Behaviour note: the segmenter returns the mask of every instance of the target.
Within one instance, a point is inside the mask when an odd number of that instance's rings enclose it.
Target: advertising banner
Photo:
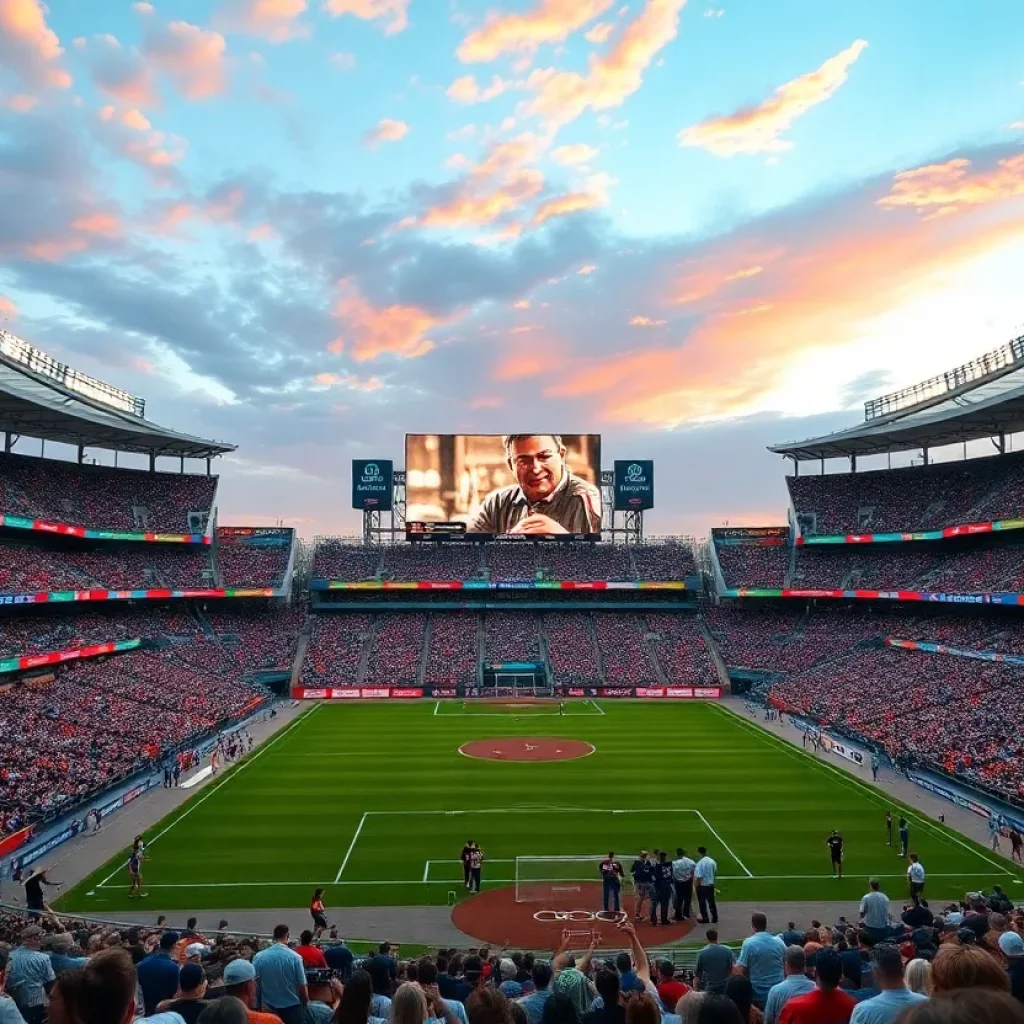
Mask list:
[[[799,537],[797,541],[798,546],[832,545],[879,544],[907,542],[932,541],[1021,529],[1024,528],[1024,519],[980,522],[956,525],[934,530],[907,532],[884,532],[876,533]]]
[[[310,580],[309,588],[314,591],[357,590],[361,591],[382,590],[428,590],[435,591],[458,590],[687,590],[686,582],[682,580],[652,581],[608,581],[604,580],[582,581],[549,580],[531,581],[488,581],[482,580],[460,581],[389,581],[373,580],[351,581],[316,578]]]
[[[645,510],[654,508],[653,468],[654,464],[653,460],[614,460],[614,509],[620,511]]]
[[[391,698],[418,698],[423,697],[424,693],[423,688],[391,688]]]
[[[127,600],[206,599],[258,597],[268,598],[285,596],[285,589],[259,588],[194,588],[178,590],[164,589],[66,591],[23,594],[0,594],[0,605],[7,606],[52,603]]]
[[[5,858],[25,844],[32,835],[32,827],[30,826],[8,835],[0,839],[0,860]]]
[[[72,536],[86,539],[137,542],[168,543],[207,545],[212,541],[209,537],[201,534],[179,534],[127,531],[97,530],[69,524],[57,523],[17,516],[0,514],[0,527],[27,530],[64,536]]]
[[[73,660],[95,657],[134,649],[140,646],[141,639],[123,640],[57,652],[50,652],[4,659],[0,659],[0,674],[13,672],[53,664],[58,664]]]
[[[352,464],[352,508],[362,511],[388,511],[392,510],[393,486],[393,462],[389,460],[381,460],[353,459]]]
[[[986,604],[1009,605],[1024,605],[1024,593],[984,593],[950,594],[936,592],[900,591],[757,588],[726,588],[721,595],[728,597],[753,597],[813,599],[839,599],[917,601],[933,603],[975,605]]]

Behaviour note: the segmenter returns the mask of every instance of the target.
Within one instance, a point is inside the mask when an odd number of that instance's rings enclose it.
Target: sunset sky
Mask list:
[[[1024,332],[1024,5],[1016,0],[813,2],[809,0],[238,0],[0,0],[0,325],[79,368],[143,396],[156,423],[238,443],[238,454],[221,462],[220,521],[255,524],[281,519],[307,534],[356,531],[357,514],[347,509],[352,457],[392,458],[401,466],[404,432],[555,430],[604,434],[604,459],[654,457],[658,499],[649,532],[704,534],[711,525],[785,521],[784,463],[764,446],[857,423],[865,399],[932,375]]]

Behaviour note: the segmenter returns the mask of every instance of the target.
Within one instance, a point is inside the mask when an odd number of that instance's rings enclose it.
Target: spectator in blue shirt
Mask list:
[[[74,937],[69,932],[59,932],[47,936],[44,945],[51,962],[55,975],[59,975],[71,969],[85,965],[89,961],[85,955],[75,955]]]
[[[753,1003],[763,1010],[771,987],[784,981],[783,965],[786,947],[782,940],[767,931],[767,918],[763,913],[755,912],[750,919],[754,933],[743,942],[737,964],[742,969],[742,973],[749,979],[753,990]]]
[[[305,1024],[306,1009],[309,999],[304,967],[301,956],[288,947],[289,930],[287,925],[277,925],[273,932],[273,945],[255,955],[253,962],[260,988],[262,1007],[280,1017],[284,1024]]]
[[[4,993],[4,986],[8,963],[8,953],[0,947],[0,1024],[25,1024],[20,1012],[13,999]]]
[[[519,1000],[519,1004],[526,1013],[529,1024],[540,1024],[543,1014],[545,1004],[552,995],[551,985],[553,974],[551,966],[548,962],[539,960],[534,963],[531,974],[535,988],[533,993]]]
[[[786,946],[784,967],[786,976],[784,980],[771,988],[766,1003],[764,1014],[765,1024],[776,1024],[782,1009],[790,999],[809,993],[815,989],[815,984],[805,974],[807,964],[805,952],[800,945]]]
[[[164,1000],[173,998],[178,988],[179,966],[172,958],[171,954],[180,938],[177,932],[165,931],[161,937],[158,949],[141,960],[137,966],[138,981],[143,993],[146,1016],[154,1014],[158,1003]]]
[[[927,997],[910,991],[905,985],[903,973],[903,962],[898,948],[890,944],[880,944],[875,947],[872,954],[873,973],[876,984],[880,991],[878,995],[857,1004],[850,1019],[850,1024],[892,1024],[907,1007],[927,1001]]]

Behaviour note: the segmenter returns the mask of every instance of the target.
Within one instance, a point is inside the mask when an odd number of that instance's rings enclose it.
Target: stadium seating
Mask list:
[[[284,578],[290,555],[290,547],[286,545],[262,546],[243,544],[220,544],[216,553],[216,561],[220,576],[220,584],[224,587],[258,587],[281,588],[285,582]]]
[[[176,649],[134,651],[106,658],[69,663],[56,669],[51,682],[31,680],[13,685],[0,700],[0,732],[6,741],[0,746],[0,835],[71,805],[158,760],[167,752],[195,740],[233,718],[253,710],[269,698],[265,689],[240,681],[223,649],[211,643],[201,659],[185,660]]]
[[[792,502],[798,516],[815,515],[818,535],[925,530],[974,522],[1016,518],[1024,504],[1024,453],[1015,453],[994,457],[889,470],[786,478]],[[804,533],[810,529],[804,519]]]
[[[719,683],[717,672],[696,616],[661,613],[646,613],[646,624],[652,636],[651,642],[664,674],[666,683],[677,686],[713,686]]]
[[[485,662],[520,662],[539,661],[541,656],[538,616],[527,612],[489,612],[484,614]]]
[[[631,546],[630,550],[636,579],[652,581],[679,580],[696,573],[697,569],[692,545],[687,541],[679,540]]]
[[[181,533],[201,532],[212,507],[217,485],[217,476],[161,473],[87,465],[12,455],[0,455],[0,513],[100,529]],[[189,521],[189,513],[200,515],[203,524]]]
[[[373,643],[368,660],[365,681],[368,685],[395,686],[414,686],[418,683],[423,652],[426,615],[419,613],[400,614],[375,616]]]
[[[358,675],[366,640],[371,624],[370,615],[338,614],[320,614],[313,617],[310,638],[302,668],[302,684],[309,687],[358,685]]]
[[[359,581],[375,579],[380,575],[381,549],[356,545],[351,539],[329,538],[317,538],[314,554],[312,574],[313,578]]]
[[[0,540],[0,593],[28,593],[67,590],[172,588],[208,587],[214,585],[209,549],[197,546],[148,544],[125,546],[106,543],[87,548],[50,549],[31,544]]]
[[[595,635],[602,662],[604,677],[609,685],[657,685],[660,681],[653,657],[645,636],[642,623],[635,614],[607,612],[597,612],[593,617]]]
[[[598,664],[592,617],[587,614],[561,612],[544,615],[543,622],[550,662],[555,681],[560,684],[579,686],[601,685],[602,679]]]
[[[789,564],[790,548],[784,545],[725,544],[716,546],[716,552],[726,585],[730,588],[780,588],[786,585],[786,576]]]
[[[386,547],[383,554],[382,576],[386,579],[397,581],[432,580],[437,581],[466,580],[480,578],[482,570],[482,553],[480,548],[472,545],[457,545],[412,544],[407,546],[397,545]]]
[[[450,687],[461,685],[474,685],[477,680],[479,660],[478,625],[477,616],[463,613],[432,614],[430,621],[430,642],[425,682],[435,686]]]

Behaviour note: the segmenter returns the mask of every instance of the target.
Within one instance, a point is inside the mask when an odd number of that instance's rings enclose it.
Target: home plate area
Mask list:
[[[600,882],[566,882],[557,884],[531,883],[527,893],[522,885],[486,890],[456,905],[452,912],[452,922],[458,929],[479,941],[495,946],[509,945],[537,949],[558,948],[565,931],[582,940],[595,933],[600,944],[613,947],[622,946],[622,939],[617,927],[619,921],[634,917],[633,893],[622,890],[620,914],[602,911],[603,888]],[[696,926],[695,919],[653,926],[647,915],[635,926],[642,943],[659,945],[683,940]]]

